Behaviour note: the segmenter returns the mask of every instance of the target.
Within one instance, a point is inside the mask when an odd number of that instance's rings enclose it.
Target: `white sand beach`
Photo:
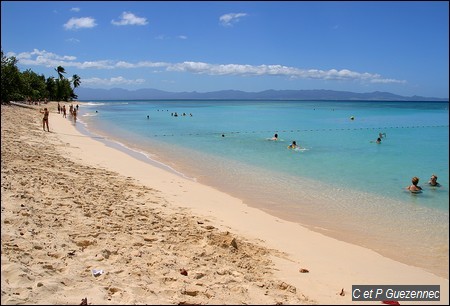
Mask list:
[[[449,304],[449,280],[425,271],[384,257],[371,250],[337,240],[247,206],[242,200],[137,159],[80,133],[69,116],[63,118],[56,110],[56,102],[50,102],[49,132],[43,131],[40,107],[1,106],[1,224],[1,239],[2,243],[1,272],[1,304],[80,304],[84,297],[89,305],[112,304],[382,304],[382,301],[352,302],[352,285],[440,285],[441,297],[439,302],[408,302],[403,304]]]

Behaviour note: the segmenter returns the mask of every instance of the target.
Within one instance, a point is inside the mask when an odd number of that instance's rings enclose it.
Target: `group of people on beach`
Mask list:
[[[40,109],[40,113],[44,114],[42,121],[43,125],[43,129],[45,132],[45,128],[47,128],[47,131],[50,132],[49,127],[49,112],[48,108],[43,108],[45,109]],[[69,111],[75,123],[77,116],[77,112],[79,107],[78,103],[75,107],[71,104],[69,108]],[[64,119],[65,117],[66,119],[66,106],[64,105],[61,106],[59,102],[57,106],[58,114],[62,114]]]
[[[78,104],[75,106],[74,107],[72,103],[69,108],[69,112],[72,117],[75,123],[77,117],[77,113],[79,106]],[[58,110],[58,114],[62,113],[63,117],[66,118],[66,107],[64,104],[62,107],[58,101],[57,110]]]

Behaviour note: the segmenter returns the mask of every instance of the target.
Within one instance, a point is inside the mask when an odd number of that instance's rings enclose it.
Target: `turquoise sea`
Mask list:
[[[82,132],[134,156],[189,178],[214,187],[242,199],[248,204],[284,219],[297,222],[311,229],[339,239],[373,249],[383,255],[448,278],[449,244],[449,102],[310,101],[162,100],[158,101],[91,101],[80,106],[77,126]],[[418,195],[405,190],[415,175],[419,177],[423,192]],[[436,174],[442,187],[430,187],[427,182],[432,174]],[[294,140],[301,146],[303,150],[291,150],[286,147]],[[386,133],[380,144],[375,143],[379,133]],[[278,141],[268,140],[276,133],[280,136]]]

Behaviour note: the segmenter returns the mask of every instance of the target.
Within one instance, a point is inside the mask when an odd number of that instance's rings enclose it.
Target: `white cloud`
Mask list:
[[[32,52],[23,52],[16,55],[13,55],[18,59],[29,59],[33,57],[40,58],[44,58],[49,60],[70,61],[76,60],[76,56],[62,56],[43,50],[34,49]]]
[[[128,25],[144,25],[148,24],[148,22],[146,18],[138,17],[133,14],[134,13],[127,12],[123,12],[119,21],[112,20],[111,23],[115,25],[121,26]]]
[[[74,43],[78,43],[81,41],[75,38],[70,38],[65,40],[68,42]]]
[[[114,67],[113,63],[110,61],[106,60],[103,60],[99,61],[89,61],[73,63],[73,67],[74,66],[81,69],[91,69],[89,68],[98,69],[113,69]]]
[[[120,61],[116,63],[115,66],[119,68],[149,68],[166,67],[171,65],[168,63],[162,62],[158,62],[142,61],[135,64],[123,61]]]
[[[64,28],[68,30],[84,28],[92,28],[96,26],[95,19],[94,19],[90,17],[84,17],[80,18],[71,18],[65,25],[64,23]]]
[[[122,85],[133,85],[145,83],[145,79],[137,79],[131,80],[133,79],[127,79],[121,76],[117,77],[112,77],[108,79],[96,78],[89,78],[83,79],[83,84],[92,85],[101,85],[105,86]]]
[[[183,35],[179,35],[178,38],[184,40],[188,38],[187,36]]]
[[[70,11],[77,12],[81,11],[80,10],[80,8],[76,7],[74,7],[70,9]]]
[[[328,80],[351,80],[368,81],[372,83],[407,83],[403,80],[388,79],[382,78],[379,74],[363,73],[352,71],[346,69],[338,70],[334,69],[326,70],[311,69],[307,70],[279,65],[259,65],[259,66],[235,64],[223,64],[219,65],[200,62],[184,62],[182,63],[178,63],[167,66],[167,71],[188,72],[197,74],[220,75],[227,75],[258,76],[266,75],[273,76],[284,76],[290,78],[317,79]]]
[[[390,83],[394,83],[405,84],[406,82],[407,81],[403,80],[387,79],[373,79],[369,81],[372,83],[381,83],[385,84]]]
[[[6,53],[8,57],[15,56],[19,64],[52,67],[56,67],[60,65],[64,67],[73,67],[81,69],[126,69],[149,68],[160,68],[151,72],[155,73],[162,71],[169,71],[182,72],[198,74],[217,75],[258,76],[280,76],[292,79],[298,78],[303,79],[354,81],[358,81],[368,83],[376,83],[387,84],[391,83],[406,84],[406,80],[398,80],[390,78],[383,78],[380,74],[374,73],[352,71],[347,69],[343,69],[339,70],[335,69],[324,70],[316,69],[303,69],[280,65],[259,65],[257,66],[245,64],[213,64],[202,62],[196,62],[188,61],[180,63],[175,63],[144,61],[133,63],[122,61],[103,60],[78,62],[74,56],[62,56],[43,50],[34,49],[32,52],[25,52],[18,54],[10,52]]]
[[[220,15],[219,22],[224,26],[231,26],[234,24],[232,23],[236,23],[241,19],[239,18],[244,17],[248,15],[245,13],[228,13],[230,14],[225,14],[221,16]]]

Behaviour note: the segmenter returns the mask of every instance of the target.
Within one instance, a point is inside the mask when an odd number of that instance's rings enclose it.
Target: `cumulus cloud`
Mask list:
[[[64,27],[66,30],[70,30],[84,28],[92,28],[96,26],[95,19],[94,19],[90,17],[82,17],[80,18],[71,18],[65,25],[64,23]]]
[[[62,56],[43,50],[34,49],[32,52],[25,52],[17,54],[10,52],[6,53],[8,57],[15,56],[19,64],[52,67],[56,67],[60,65],[64,67],[73,67],[81,69],[125,69],[152,68],[154,73],[158,71],[177,72],[183,72],[196,74],[219,75],[254,76],[280,76],[292,79],[294,78],[323,80],[358,81],[368,83],[378,83],[387,84],[394,83],[403,84],[407,81],[381,77],[378,73],[359,72],[343,69],[339,70],[335,69],[324,70],[318,69],[304,69],[280,65],[263,65],[233,64],[215,64],[200,62],[187,61],[179,63],[156,62],[150,61],[140,61],[135,63],[124,61],[101,60],[97,61],[76,61],[76,57],[72,56]]]
[[[119,21],[112,20],[111,23],[118,26],[131,25],[144,25],[148,24],[148,22],[146,18],[140,17],[135,16],[133,13],[129,12],[123,12],[121,16]]]
[[[219,21],[221,25],[226,26],[231,26],[235,23],[237,23],[240,19],[241,18],[247,16],[247,14],[245,13],[229,13],[221,16],[220,15]]]
[[[262,65],[256,66],[252,65],[230,64],[211,64],[200,62],[184,62],[182,63],[177,63],[167,66],[167,71],[188,72],[197,74],[220,75],[231,75],[254,76],[261,76],[265,75],[274,76],[283,76],[291,78],[316,79],[329,80],[351,80],[368,81],[374,83],[405,83],[405,81],[381,78],[381,75],[364,72],[364,73],[357,72],[346,69],[339,70],[333,69],[328,70],[310,69],[302,69],[280,65]]]

